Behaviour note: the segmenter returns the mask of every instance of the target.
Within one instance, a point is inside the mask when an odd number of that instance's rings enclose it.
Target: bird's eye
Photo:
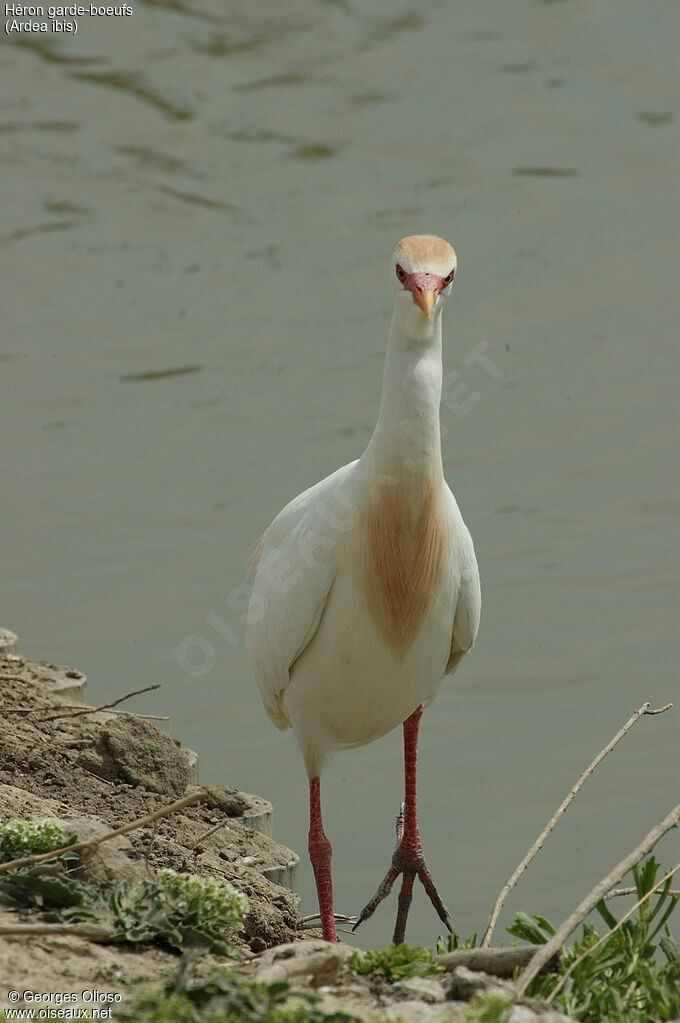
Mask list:
[[[404,269],[400,265],[396,265],[396,274],[397,278],[401,281],[405,281],[407,275]]]
[[[446,286],[450,285],[453,282],[455,274],[455,270],[452,270],[447,276],[443,278],[443,285]]]

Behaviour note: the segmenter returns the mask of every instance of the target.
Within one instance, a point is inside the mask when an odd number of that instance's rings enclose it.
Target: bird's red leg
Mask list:
[[[308,842],[308,848],[316,883],[321,921],[324,940],[337,942],[333,909],[331,866],[332,846],[323,829],[320,793],[320,780],[318,776],[310,780],[310,824]]]
[[[379,904],[389,893],[397,877],[402,873],[403,879],[398,901],[398,911],[393,938],[395,945],[404,942],[407,917],[412,899],[412,892],[415,875],[419,877],[434,907],[445,926],[451,931],[449,914],[438,893],[424,861],[417,820],[417,751],[419,727],[423,709],[421,704],[403,724],[404,742],[405,797],[403,809],[397,820],[397,846],[393,855],[391,867],[375,895],[361,912],[353,930],[371,915]]]

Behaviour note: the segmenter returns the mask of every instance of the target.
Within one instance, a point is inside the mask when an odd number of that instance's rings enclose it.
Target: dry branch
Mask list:
[[[111,702],[92,708],[79,708],[75,710],[69,709],[59,713],[36,719],[41,722],[45,722],[63,718],[69,718],[92,714],[101,711],[112,709],[131,697],[159,689],[162,684],[153,684],[138,690],[132,691]]]
[[[181,798],[155,811],[107,833],[95,839],[73,843],[67,846],[61,847],[42,854],[37,854],[6,862],[0,864],[0,873],[29,866],[56,858],[67,852],[77,852],[87,849],[93,849],[102,843],[116,837],[123,835],[159,820],[207,798],[208,794],[204,789],[197,789]]]
[[[303,929],[305,928],[310,929],[321,927],[321,914],[317,912],[302,918],[300,922]],[[336,923],[345,923],[354,924],[357,920],[357,915],[350,915],[334,912],[334,919]]]
[[[610,873],[600,881],[569,916],[551,937],[546,944],[541,946],[518,979],[516,987],[516,996],[521,997],[547,961],[558,951],[565,940],[582,922],[604,896],[638,862],[652,850],[661,837],[680,822],[680,803],[652,829],[638,846],[614,867]]]
[[[549,1004],[562,988],[573,970],[589,955],[611,937],[632,915],[636,910],[664,885],[666,881],[680,869],[680,862],[662,877],[660,881],[632,906],[621,918],[612,929],[600,938],[596,943],[589,947],[571,963],[560,980],[547,999]]]
[[[154,721],[168,721],[172,720],[171,715],[164,715],[144,714],[127,710],[121,710],[109,708],[103,708],[106,709],[110,709],[112,714],[118,714],[122,715],[124,714],[131,715],[137,718]]]
[[[633,895],[637,893],[637,889],[633,886],[629,886],[621,888],[614,888],[604,896],[605,902],[618,897]],[[673,889],[669,889],[668,894],[670,896],[680,897],[680,890]],[[657,885],[654,890],[658,890],[658,885]]]
[[[652,709],[647,701],[636,711],[582,773],[577,781],[506,882],[496,899],[482,943],[483,948],[489,946],[498,918],[508,895],[542,846],[545,840],[554,828],[584,784],[604,758],[613,750],[616,745],[627,733],[641,716],[662,714],[672,707],[671,703],[657,709]]]
[[[193,844],[191,848],[194,849],[218,831],[227,826],[227,822],[221,822],[199,836]]]
[[[525,967],[534,955],[542,946],[538,945],[526,945],[513,947],[460,949],[434,956],[432,962],[450,972],[459,966],[502,978],[511,977],[517,968]],[[541,972],[557,972],[561,967],[561,957],[559,951],[544,965]]]
[[[114,933],[111,929],[100,925],[85,923],[62,924],[56,923],[31,923],[33,924],[0,925],[0,936],[13,936],[26,937],[50,935],[67,935],[83,937],[92,940],[99,941],[106,940],[112,937]]]
[[[329,983],[335,976],[342,962],[341,956],[336,953],[323,951],[288,959],[282,959],[259,970],[255,978],[257,982],[271,984],[288,981],[292,978],[307,975],[312,975],[316,986],[323,983]]]

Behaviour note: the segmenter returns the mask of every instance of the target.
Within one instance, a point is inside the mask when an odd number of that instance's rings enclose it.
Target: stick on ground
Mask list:
[[[6,862],[0,864],[0,873],[29,866],[56,858],[67,852],[74,852],[95,848],[100,844],[113,838],[130,832],[159,820],[207,798],[208,794],[204,789],[197,789],[182,798],[155,811],[107,833],[95,839],[73,843],[67,846],[61,847],[42,854],[37,854]]]
[[[257,982],[270,984],[289,981],[293,978],[310,974],[320,983],[330,983],[335,976],[342,962],[341,956],[331,951],[322,951],[278,961],[259,970],[255,978]]]
[[[28,937],[48,935],[69,935],[82,937],[92,940],[99,941],[106,940],[112,937],[114,932],[109,928],[100,925],[82,922],[69,924],[59,923],[28,923],[13,925],[0,925],[0,936],[9,936]]]
[[[542,945],[524,945],[508,947],[459,949],[434,956],[432,962],[450,972],[460,966],[501,978],[510,978],[516,969],[525,967]],[[557,954],[544,965],[542,972],[556,972],[561,966],[561,957]]]
[[[113,708],[131,697],[159,689],[162,684],[156,683],[138,690],[132,691],[111,702],[92,708],[67,709],[62,712],[39,718],[40,722],[50,721],[63,718],[68,718],[86,715]]]

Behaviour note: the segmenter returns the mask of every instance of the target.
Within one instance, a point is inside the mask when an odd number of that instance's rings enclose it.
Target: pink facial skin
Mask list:
[[[421,273],[417,272],[410,274],[403,270],[401,266],[397,265],[396,270],[397,277],[403,284],[405,290],[411,291],[414,302],[424,313],[429,320],[432,316],[437,296],[441,290],[449,285],[453,278],[453,271],[446,278],[430,273]]]

